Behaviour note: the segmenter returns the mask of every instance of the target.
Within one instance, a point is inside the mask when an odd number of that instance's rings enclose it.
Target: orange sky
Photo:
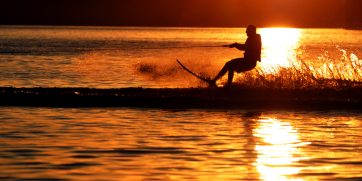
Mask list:
[[[3,0],[0,9],[0,24],[49,24],[72,25],[113,25],[136,26],[233,26],[240,27],[251,23],[261,26],[282,26],[305,27],[340,27],[345,24],[346,14],[345,0],[7,0]]]
[[[181,21],[191,22],[194,24],[222,24],[226,26],[229,24],[237,26],[238,24],[251,23],[258,24],[262,26],[332,26],[337,24],[336,22],[342,22],[344,18],[344,0],[262,0],[226,0],[222,1],[212,0],[197,0],[191,2],[187,9],[183,11]]]

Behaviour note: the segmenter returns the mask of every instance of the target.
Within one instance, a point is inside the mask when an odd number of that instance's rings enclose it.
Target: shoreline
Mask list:
[[[208,109],[266,109],[274,110],[278,109],[287,110],[291,109],[312,110],[360,110],[362,106],[362,88],[330,89],[276,89],[234,88],[229,89],[219,88],[122,88],[108,89],[86,88],[26,88],[0,87],[0,106],[14,106],[45,107],[123,107],[150,108],[181,109],[195,108]]]

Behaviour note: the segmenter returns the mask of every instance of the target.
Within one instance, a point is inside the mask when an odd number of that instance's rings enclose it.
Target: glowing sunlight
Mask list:
[[[296,51],[299,46],[299,42],[301,33],[301,29],[289,28],[264,28],[259,30],[262,37],[263,48],[262,57],[261,67],[266,70],[271,70],[276,68],[279,66],[287,67],[290,66],[290,61],[295,59]]]
[[[298,147],[302,146],[309,143],[304,143],[299,140],[299,133],[287,122],[282,122],[278,120],[274,119],[265,119],[260,121],[260,125],[254,132],[254,136],[259,137],[262,142],[257,144],[256,149],[258,156],[255,164],[260,175],[260,179],[265,180],[299,180],[288,178],[291,176],[299,173],[301,169],[293,165],[301,159],[298,155],[302,155],[299,152]]]

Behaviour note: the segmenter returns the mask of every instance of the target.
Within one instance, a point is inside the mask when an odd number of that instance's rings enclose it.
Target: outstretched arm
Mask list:
[[[233,43],[234,44],[226,45],[223,47],[235,48],[239,50],[245,50],[245,44]]]

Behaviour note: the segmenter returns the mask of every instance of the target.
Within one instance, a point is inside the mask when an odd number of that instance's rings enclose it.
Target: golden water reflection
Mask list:
[[[360,113],[354,115],[350,113],[300,113],[296,114],[287,112],[267,113],[236,111],[171,110],[111,108],[103,109],[89,108],[26,108],[10,107],[0,109],[2,125],[0,132],[0,178],[9,178],[8,180],[61,180],[195,180],[336,180],[358,180],[361,176],[361,149],[360,144],[362,119]]]
[[[291,66],[291,61],[295,60],[297,54],[297,50],[300,45],[301,31],[300,29],[292,28],[265,28],[258,30],[262,37],[263,49],[261,65],[262,68],[267,71],[272,71],[280,66],[287,67]]]
[[[296,166],[295,164],[302,159],[299,147],[309,144],[300,140],[298,131],[288,122],[282,122],[276,119],[267,118],[269,119],[265,119],[259,120],[260,125],[253,131],[253,136],[257,137],[259,141],[256,146],[255,149],[258,155],[255,164],[256,168],[260,175],[260,179],[269,181],[270,180],[302,180],[300,179],[292,178],[293,175],[297,175],[301,170],[301,168]]]

